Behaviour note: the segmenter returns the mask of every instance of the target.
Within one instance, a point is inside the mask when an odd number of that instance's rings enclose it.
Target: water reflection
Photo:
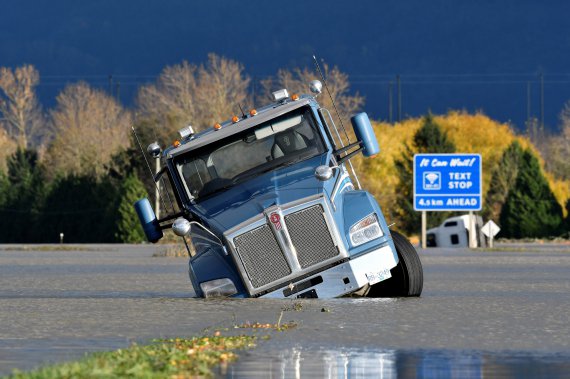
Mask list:
[[[274,378],[284,379],[315,378],[342,379],[377,378],[383,379],[404,378],[459,378],[463,379],[488,378],[566,378],[570,370],[570,355],[566,354],[494,353],[471,351],[421,350],[412,351],[394,350],[365,351],[350,349],[328,350],[310,350],[299,348],[294,348],[289,350],[267,355],[257,353],[243,354],[237,363],[226,368],[219,376],[227,378]]]

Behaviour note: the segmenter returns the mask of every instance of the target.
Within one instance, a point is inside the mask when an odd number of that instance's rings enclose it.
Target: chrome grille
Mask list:
[[[316,205],[285,216],[285,222],[289,231],[291,240],[296,250],[299,263],[303,269],[337,256],[339,252],[334,243],[324,217],[323,209],[321,205]]]
[[[291,270],[268,224],[263,226],[240,235],[234,238],[234,242],[238,254],[250,279],[252,285],[256,288],[272,282],[291,274]]]

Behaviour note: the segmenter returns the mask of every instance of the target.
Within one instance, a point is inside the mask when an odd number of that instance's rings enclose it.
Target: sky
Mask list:
[[[312,54],[349,74],[353,89],[366,97],[365,109],[374,119],[398,119],[397,98],[401,97],[401,117],[422,115],[429,111],[441,114],[453,109],[483,112],[502,122],[510,122],[519,130],[523,130],[528,115],[540,119],[543,114],[547,128],[555,131],[562,106],[570,99],[570,2],[556,0],[547,2],[518,0],[454,1],[435,0],[385,1],[354,0],[274,1],[109,0],[87,1],[63,0],[0,0],[0,66],[14,67],[26,63],[34,64],[40,72],[41,82],[38,92],[45,107],[53,106],[57,94],[66,83],[84,80],[95,86],[108,89],[110,76],[122,102],[130,106],[139,85],[153,81],[164,67],[186,61],[198,64],[206,61],[208,53],[213,52],[241,62],[249,76],[256,80],[275,74],[279,68],[312,67]],[[400,97],[397,90],[397,75],[400,79]],[[390,87],[393,101],[390,113]]]

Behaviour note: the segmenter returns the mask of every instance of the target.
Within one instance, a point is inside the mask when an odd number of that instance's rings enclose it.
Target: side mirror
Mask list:
[[[189,221],[182,217],[180,217],[176,219],[172,225],[172,229],[174,233],[178,236],[182,237],[186,236],[190,233],[191,225],[190,221]]]
[[[315,173],[315,177],[320,181],[326,181],[330,179],[332,177],[333,173],[333,169],[329,166],[325,165],[321,165],[316,168]]]
[[[351,122],[356,136],[358,140],[362,142],[364,148],[363,151],[363,155],[366,157],[372,157],[379,153],[380,149],[373,129],[368,116],[365,112],[361,112],[351,117]]]
[[[147,152],[154,158],[159,158],[162,151],[162,150],[158,142],[154,142],[150,144],[149,144],[147,148]]]
[[[134,205],[135,210],[138,216],[144,232],[149,242],[155,243],[163,237],[163,233],[159,223],[153,210],[148,199],[144,198],[137,201]]]

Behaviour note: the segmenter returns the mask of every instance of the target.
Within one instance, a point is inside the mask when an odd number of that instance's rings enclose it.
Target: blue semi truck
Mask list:
[[[164,229],[171,228],[193,246],[189,264],[189,275],[197,297],[331,298],[351,295],[375,297],[392,296],[420,296],[423,284],[423,271],[417,252],[405,237],[389,228],[378,204],[371,194],[361,188],[350,158],[361,152],[366,158],[379,154],[379,146],[366,112],[357,114],[350,118],[356,140],[351,142],[348,131],[337,128],[329,111],[318,104],[317,98],[322,88],[322,83],[316,80],[310,83],[311,95],[289,95],[286,89],[273,92],[274,102],[231,119],[199,133],[194,133],[190,126],[180,130],[181,139],[163,151],[156,142],[149,145],[148,152],[155,158],[160,158],[162,168],[155,177],[155,181],[166,179],[170,184],[176,210],[158,220],[147,198],[139,200],[135,207],[148,240],[153,243],[162,238]]]

